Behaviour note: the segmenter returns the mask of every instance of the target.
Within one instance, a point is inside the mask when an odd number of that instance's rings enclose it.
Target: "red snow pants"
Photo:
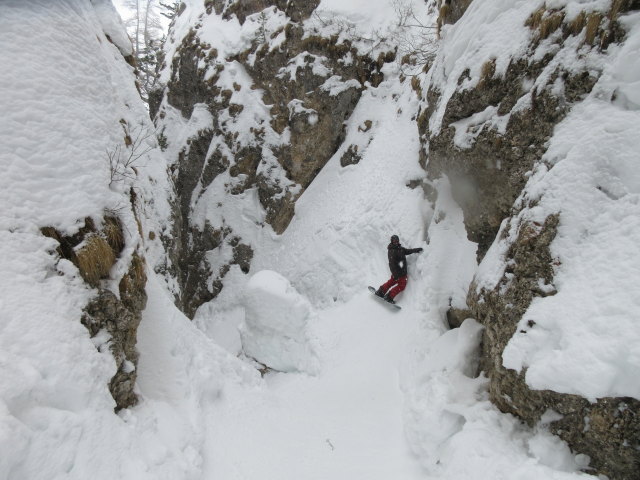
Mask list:
[[[392,276],[387,282],[383,284],[380,288],[383,292],[387,292],[389,296],[393,299],[401,292],[406,288],[407,282],[407,276],[403,276],[396,279]]]

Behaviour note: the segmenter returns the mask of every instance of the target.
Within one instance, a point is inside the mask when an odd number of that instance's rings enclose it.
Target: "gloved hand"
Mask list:
[[[417,249],[417,253],[419,253],[423,252],[423,248],[420,247]]]

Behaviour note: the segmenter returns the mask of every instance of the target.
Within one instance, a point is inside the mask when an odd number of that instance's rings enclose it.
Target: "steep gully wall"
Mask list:
[[[440,133],[430,136],[428,121],[442,93],[432,88],[424,93],[428,103],[419,120],[420,133],[429,140],[428,155],[422,159],[430,179],[445,174],[452,180],[454,197],[463,209],[468,239],[478,243],[477,257],[480,261],[495,239],[502,221],[517,222],[517,213],[512,206],[528,180],[525,175],[541,159],[554,127],[566,116],[572,105],[592,90],[597,79],[592,72],[572,73],[558,69],[545,89],[538,89],[532,97],[530,108],[512,112],[504,134],[484,128],[470,148],[461,150],[454,145],[455,129],[451,124],[493,106],[499,115],[509,114],[519,98],[527,93],[523,88],[526,79],[535,79],[553,58],[552,54],[536,61],[525,58],[511,62],[505,75],[499,78],[494,76],[495,65],[487,60],[480,83],[472,90],[457,91],[448,102]],[[579,396],[530,389],[525,382],[524,371],[519,374],[502,366],[502,352],[516,330],[518,323],[534,298],[555,294],[539,289],[538,278],[552,285],[554,260],[549,250],[560,220],[559,215],[551,215],[542,223],[520,225],[518,238],[509,248],[507,256],[508,268],[498,285],[491,291],[471,285],[467,299],[468,311],[450,311],[448,317],[453,327],[468,316],[478,319],[484,326],[480,369],[490,378],[490,400],[504,412],[514,414],[533,427],[548,409],[559,413],[562,418],[549,424],[549,429],[567,442],[575,452],[586,454],[591,458],[591,473],[602,473],[612,479],[629,480],[640,478],[640,401],[632,398],[602,398],[593,404]],[[582,15],[573,24],[564,23],[564,12],[544,7],[533,14],[526,24],[533,32],[530,52],[534,51],[537,43],[555,33],[561,45],[568,37],[585,32],[586,42],[599,50],[623,39],[624,31],[616,21],[617,14],[640,8],[638,1],[613,1],[608,15]],[[453,0],[441,10],[443,22],[450,23],[458,20],[470,2]],[[559,98],[550,86],[559,77],[564,82],[564,95]],[[474,185],[476,194],[469,194],[468,185]]]

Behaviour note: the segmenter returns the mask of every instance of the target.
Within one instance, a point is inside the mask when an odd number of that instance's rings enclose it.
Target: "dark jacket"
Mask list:
[[[394,244],[390,243],[388,246],[388,253],[389,267],[394,278],[399,278],[407,275],[407,266],[406,255],[421,252],[422,248],[407,249],[398,244]]]

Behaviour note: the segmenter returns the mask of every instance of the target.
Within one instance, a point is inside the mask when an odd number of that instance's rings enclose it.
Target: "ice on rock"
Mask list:
[[[244,353],[271,368],[282,372],[301,371],[312,373],[316,371],[316,357],[308,333],[308,325],[314,314],[310,304],[307,299],[300,295],[286,278],[274,271],[264,270],[257,273],[249,280],[244,298],[245,314],[245,321],[241,329],[241,336]]]

